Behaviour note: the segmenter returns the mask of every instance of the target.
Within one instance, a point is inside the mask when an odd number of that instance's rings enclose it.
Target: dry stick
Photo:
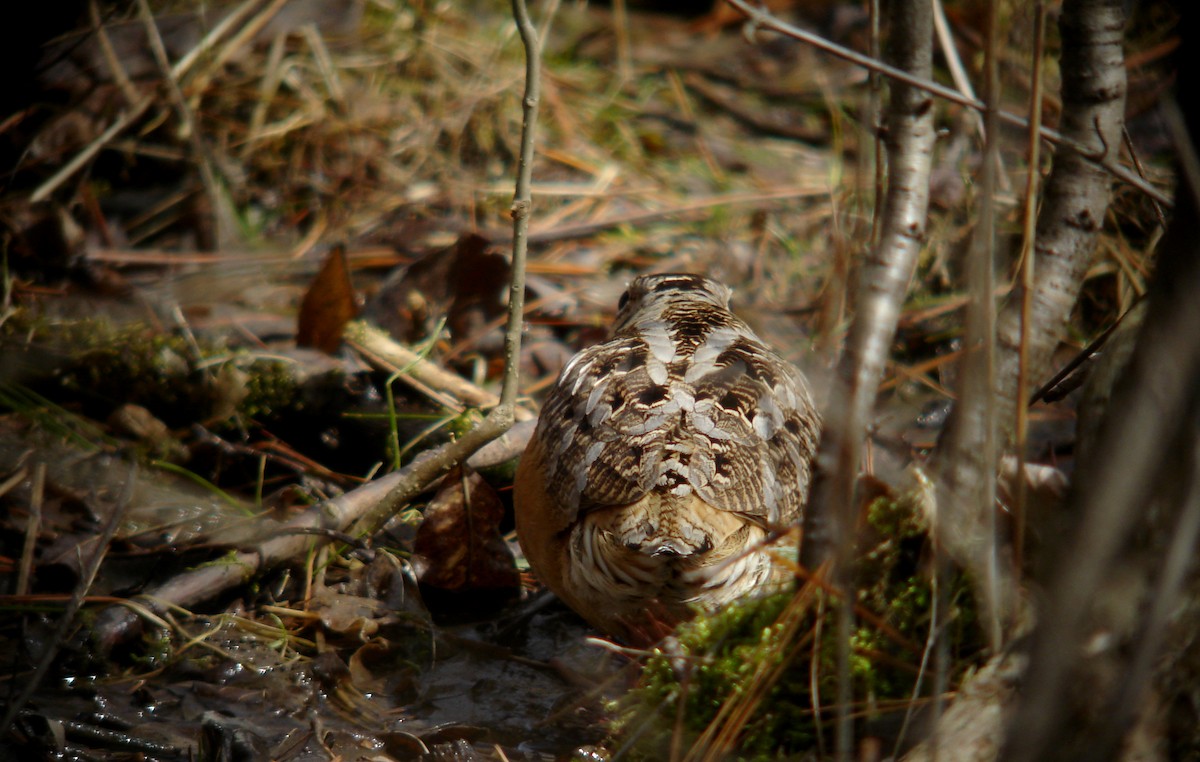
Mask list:
[[[96,539],[96,545],[91,557],[86,564],[81,564],[81,576],[57,624],[50,640],[44,643],[44,649],[35,667],[33,675],[29,678],[20,694],[9,705],[0,724],[0,737],[5,737],[12,723],[26,703],[41,683],[75,619],[77,613],[93,583],[111,542],[122,520],[133,495],[137,477],[137,465],[133,464],[118,500],[100,534]],[[45,463],[38,465],[44,473]]]
[[[925,235],[933,147],[935,140],[932,101],[926,93],[903,82],[894,86],[886,117],[886,137],[890,172],[879,243],[869,251],[860,269],[859,305],[851,324],[844,351],[839,361],[817,459],[817,477],[805,516],[801,560],[805,568],[816,569],[833,560],[846,601],[854,600],[849,572],[853,556],[854,525],[857,518],[856,485],[867,428],[908,285],[912,277]],[[928,2],[890,4],[888,8],[890,36],[889,56],[897,65],[926,78],[932,70],[933,10]],[[838,713],[836,757],[848,761],[852,751],[852,726],[849,710],[852,694],[849,670],[849,643],[853,628],[852,607],[843,604],[837,617]]]
[[[986,110],[986,104],[925,77],[920,77],[888,64],[839,45],[801,28],[786,23],[743,0],[724,0],[749,17],[751,27],[767,28],[811,45],[834,56],[884,75],[896,81],[952,102],[981,112]],[[1117,156],[1107,145],[1084,142],[1088,139],[1062,134],[1043,125],[1038,127],[1039,137],[1053,144],[1069,148],[1115,177],[1136,188],[1165,206],[1170,207],[1173,203],[1167,193],[1148,182],[1132,170],[1119,163]],[[1021,128],[1028,128],[1030,123],[1027,118],[998,109],[996,116],[1002,122]]]
[[[327,535],[316,539],[308,534],[309,530],[333,531],[340,532],[364,515],[397,484],[403,484],[423,460],[419,459],[406,468],[364,485],[339,497],[319,503],[284,524],[274,526],[269,537],[250,550],[240,550],[215,563],[184,572],[138,596],[143,606],[156,615],[173,606],[188,608],[228,589],[244,584],[266,569],[306,553],[327,540]],[[103,612],[96,625],[96,641],[104,653],[133,634],[138,620],[134,611],[122,606],[113,606]]]
[[[348,344],[365,357],[375,366],[391,372],[401,372],[400,379],[444,407],[458,413],[464,412],[464,405],[481,408],[491,408],[500,402],[496,395],[475,385],[458,375],[448,371],[427,360],[416,352],[396,342],[382,330],[362,321],[353,321],[346,326],[343,335]]]
[[[128,106],[132,107],[136,105],[140,99],[138,91],[129,78],[128,74],[118,58],[100,14],[97,0],[89,0],[89,15],[105,62],[124,97]]]
[[[994,276],[996,171],[998,150],[995,110],[999,97],[997,3],[991,3],[984,48],[985,98],[990,107],[984,114],[986,139],[979,181],[980,203],[966,263],[967,290],[971,297],[964,319],[964,352],[959,364],[960,377],[955,414],[951,416],[949,436],[961,444],[941,461],[937,486],[938,506],[959,506],[945,512],[949,520],[938,524],[942,534],[956,532],[956,518],[963,515],[980,528],[981,537],[970,557],[956,559],[968,565],[982,605],[983,624],[993,653],[1003,644],[1003,624],[1009,619],[1013,582],[1010,567],[1000,565],[996,543],[995,514],[997,448],[997,409],[992,391],[995,385],[996,317]],[[973,462],[969,472],[978,478],[958,481],[960,459]],[[946,675],[939,669],[939,682]]]
[[[30,202],[35,204],[43,201],[66,180],[77,172],[113,139],[144,114],[151,104],[155,101],[155,97],[145,97],[128,111],[120,114],[109,127],[31,194]]]
[[[418,456],[414,462],[398,471],[361,486],[341,496],[315,505],[284,524],[271,524],[264,537],[252,550],[237,550],[218,562],[187,571],[151,588],[138,597],[138,606],[112,606],[101,614],[95,627],[95,640],[104,653],[136,634],[140,616],[160,614],[172,607],[189,608],[224,591],[244,584],[268,569],[309,553],[313,549],[345,534],[347,528],[374,515],[375,508],[393,492],[406,491],[416,494],[427,487],[428,483],[446,470],[434,462],[438,453],[428,452]],[[503,436],[493,441],[502,442]]]
[[[1081,372],[1076,374],[1077,370],[1090,360],[1094,359],[1113,334],[1141,303],[1145,296],[1144,294],[1134,300],[1130,307],[1120,315],[1100,334],[1075,354],[1073,358],[1028,397],[1028,405],[1032,406],[1039,401],[1053,402],[1062,399],[1070,391],[1079,387],[1081,383],[1071,377],[1085,375]]]

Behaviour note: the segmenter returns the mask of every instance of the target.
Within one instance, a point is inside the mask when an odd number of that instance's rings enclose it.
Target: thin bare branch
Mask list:
[[[902,305],[925,235],[934,139],[932,99],[923,91],[902,82],[893,85],[886,118],[886,141],[889,170],[880,241],[870,250],[860,268],[858,307],[837,370],[817,459],[817,477],[804,520],[802,564],[813,570],[833,561],[840,586],[848,592],[851,581],[847,572],[853,551],[853,529],[857,515],[856,484],[868,425]],[[918,78],[928,78],[932,68],[933,20],[929,3],[891,3],[888,9],[889,59]],[[851,697],[848,663],[852,618],[851,607],[842,606],[838,622],[838,661],[839,665],[837,758],[850,759],[853,729],[848,713]]]
[[[505,370],[499,402],[479,424],[461,438],[438,449],[410,467],[411,473],[385,496],[359,524],[365,526],[378,526],[419,494],[431,481],[466,459],[474,452],[511,428],[515,417],[515,404],[519,386],[519,361],[524,305],[525,266],[531,207],[531,180],[535,130],[540,92],[540,48],[535,27],[529,16],[524,0],[513,0],[513,10],[519,33],[526,49],[526,80],[523,98],[523,117],[521,147],[512,213],[514,223],[512,268],[509,288],[508,321],[505,336]]]
[[[981,600],[990,647],[995,652],[1003,643],[1003,627],[1012,610],[1013,579],[1011,566],[998,557],[995,528],[996,466],[998,462],[997,429],[997,409],[992,392],[995,382],[995,326],[996,318],[994,273],[996,168],[998,153],[995,106],[999,97],[997,5],[992,3],[985,43],[985,99],[994,107],[985,112],[984,131],[987,137],[980,169],[978,213],[966,264],[967,289],[971,296],[966,310],[957,402],[945,436],[956,448],[938,457],[938,536],[947,537],[971,530],[970,552],[954,557],[971,572]],[[961,545],[957,539],[946,547],[956,548]]]
[[[509,320],[505,337],[505,353],[506,373],[502,389],[500,407],[507,408],[510,427],[513,409],[518,391],[518,372],[524,304],[525,266],[532,209],[531,180],[537,118],[541,88],[540,68],[541,56],[537,31],[530,17],[524,0],[512,0],[513,13],[526,51],[526,84],[522,101],[523,115],[521,143],[517,180],[511,213],[513,220],[513,246],[512,279],[509,296]]]
[[[1037,136],[1042,117],[1043,75],[1045,49],[1046,8],[1043,0],[1037,0],[1034,10],[1035,20],[1030,99],[1030,125],[1027,142],[1027,161],[1024,210],[1023,208],[1023,243],[1019,275],[1021,290],[1020,339],[1018,357],[1017,400],[1029,400],[1029,341],[1032,330],[1031,318],[1035,268],[1034,249],[1036,237],[1037,202],[1040,175],[1041,143]],[[1013,509],[1015,519],[1013,565],[1017,570],[1022,568],[1024,556],[1024,543],[1027,491],[1024,475],[1028,418],[1026,404],[1017,404],[1014,425],[1014,449],[1017,454],[1018,470],[1016,502]]]
[[[788,24],[743,0],[725,0],[749,17],[751,28],[760,27],[772,30],[806,43],[837,57],[943,99],[981,112],[987,109],[986,104],[976,98],[966,96],[954,89],[940,84],[927,77],[921,77],[839,45],[801,28]],[[1043,125],[1038,128],[1039,135],[1050,143],[1072,150],[1124,182],[1138,189],[1156,201],[1168,207],[1172,204],[1169,194],[1144,180],[1135,171],[1119,163],[1119,154],[1096,145],[1095,133],[1080,136],[1067,131],[1060,133]],[[1022,128],[1029,128],[1029,119],[1004,111],[997,111],[996,117],[1002,122]]]

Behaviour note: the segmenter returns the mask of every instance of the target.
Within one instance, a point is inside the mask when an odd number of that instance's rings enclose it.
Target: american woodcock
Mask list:
[[[521,545],[537,578],[594,626],[624,640],[647,642],[690,614],[694,605],[712,610],[744,597],[770,590],[787,578],[762,545],[770,530],[800,520],[821,422],[803,375],[769,348],[729,308],[730,288],[695,274],[660,274],[636,278],[622,297],[611,339],[578,352],[565,366],[545,402],[535,432],[520,463],[515,484],[516,524]]]

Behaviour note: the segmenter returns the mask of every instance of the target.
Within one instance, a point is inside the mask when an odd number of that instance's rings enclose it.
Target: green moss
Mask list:
[[[296,379],[289,364],[282,361],[266,359],[257,359],[242,371],[245,375],[245,396],[237,407],[239,413],[253,419],[269,418],[283,411],[303,408],[304,402],[298,397]]]
[[[245,419],[261,420],[304,409],[305,403],[292,364],[280,359],[259,357],[212,342],[193,342],[181,335],[142,324],[117,325],[103,320],[50,320],[23,313],[6,322],[0,332],[0,350],[21,362],[20,382],[51,400],[71,400],[83,414],[101,421],[122,404],[134,403],[146,408],[172,428],[204,420],[219,429]]]
[[[833,717],[832,701],[836,693],[837,599],[827,598],[819,605],[817,596],[801,598],[785,593],[732,606],[681,625],[669,650],[659,647],[647,660],[637,687],[614,705],[615,719],[611,745],[634,759],[666,759],[678,728],[684,750],[699,739],[728,701],[753,697],[757,704],[737,733],[735,759],[769,760],[814,750],[819,735],[828,731],[816,724],[811,691],[815,678],[826,722]],[[851,641],[850,665],[856,706],[874,707],[900,704],[912,696],[922,650],[928,636],[935,593],[925,559],[927,528],[914,496],[876,499],[868,508],[855,570],[858,604],[874,618],[859,617]],[[958,576],[950,581],[951,621],[947,629],[958,664],[968,669],[982,647],[966,583]],[[789,628],[791,617],[801,617]]]
[[[671,652],[657,648],[646,664],[638,687],[617,706],[616,743],[637,735],[634,751],[636,758],[666,759],[681,700],[683,732],[689,744],[701,735],[727,701],[740,699],[758,673],[781,665],[790,655],[782,619],[792,594],[784,593],[735,605],[708,616],[703,616],[681,626]],[[749,759],[772,757],[775,747],[802,748],[814,742],[812,719],[806,716],[806,686],[789,675],[772,686],[760,709],[743,729],[739,746]]]

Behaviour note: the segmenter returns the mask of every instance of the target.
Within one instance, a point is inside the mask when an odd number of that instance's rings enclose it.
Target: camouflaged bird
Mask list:
[[[769,348],[729,308],[729,287],[693,273],[637,277],[622,296],[611,339],[581,351],[566,364],[543,406],[535,432],[522,458],[515,484],[516,521],[521,547],[540,580],[593,625],[624,640],[646,641],[692,613],[693,606],[711,609],[769,589],[788,577],[761,546],[770,529],[799,521],[805,502],[820,422],[803,374]]]

